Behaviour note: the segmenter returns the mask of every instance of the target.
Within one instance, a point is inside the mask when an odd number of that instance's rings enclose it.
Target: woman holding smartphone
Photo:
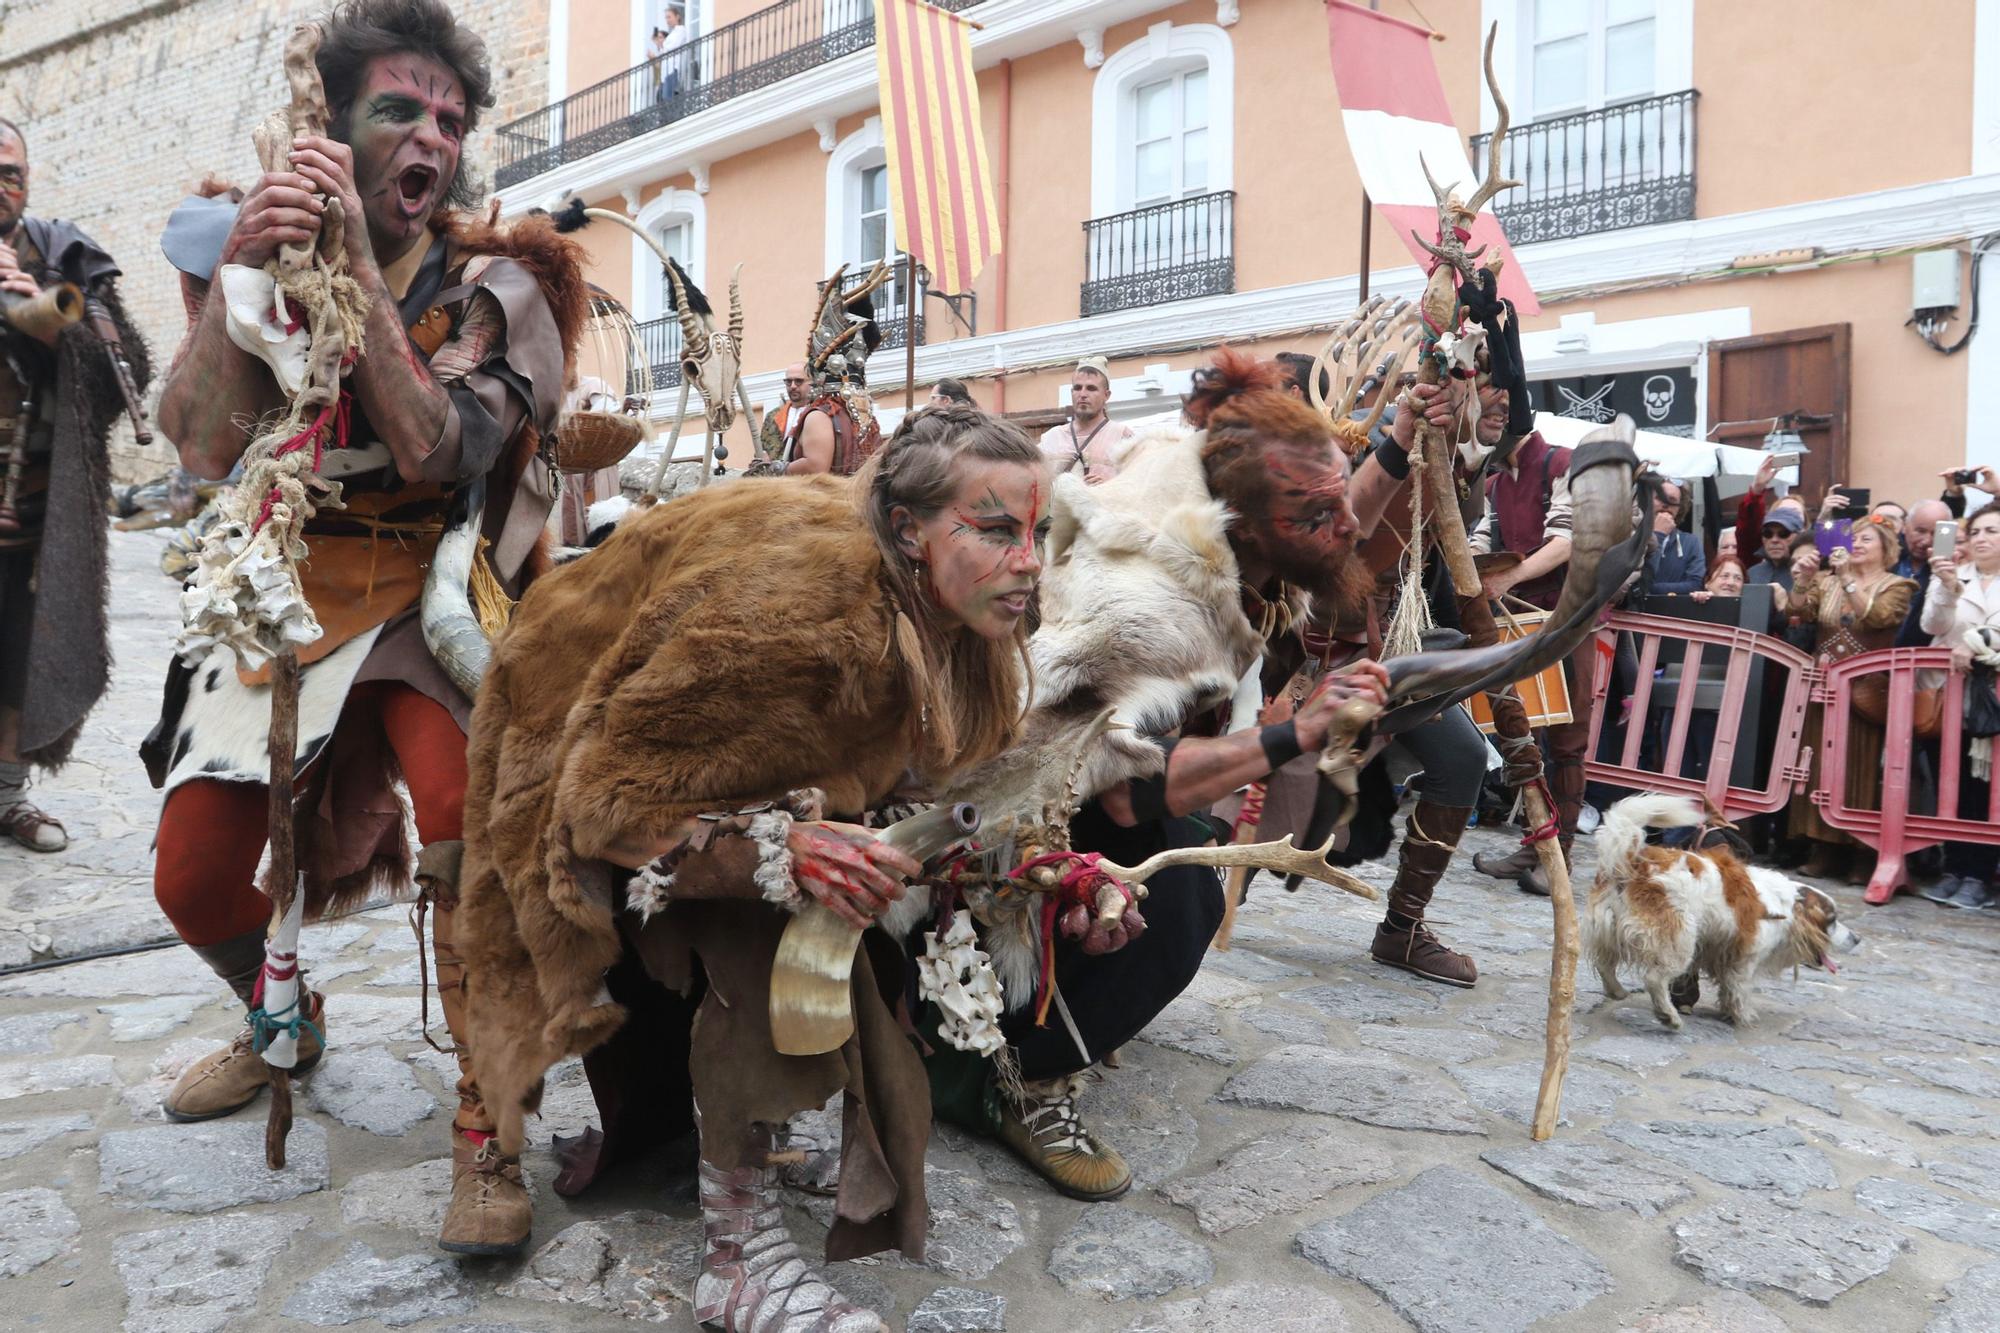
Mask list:
[[[1908,611],[1917,584],[1892,572],[1898,538],[1890,520],[1873,516],[1854,519],[1850,547],[1834,547],[1821,569],[1809,546],[1795,556],[1789,614],[1791,624],[1813,630],[1812,654],[1825,661],[1838,661],[1865,651],[1890,646]],[[1827,824],[1804,791],[1791,802],[1790,823],[1793,831],[1809,839],[1813,849],[1801,873],[1822,878],[1844,871],[1851,884],[1868,881],[1873,864],[1850,835]],[[1857,808],[1879,808],[1884,730],[1858,707],[1849,719],[1849,747],[1844,778],[1846,805]],[[1820,712],[1808,711],[1801,744],[1811,748],[1816,769],[1822,752]]]
[[[2000,502],[1992,502],[1972,515],[1949,555],[1940,549],[1931,558],[1932,577],[1922,613],[1921,628],[1932,635],[1934,646],[1951,648],[1953,671],[1967,674],[1973,662],[1968,632],[1985,626],[2000,631]],[[1996,905],[1996,848],[1991,845],[1945,842],[1944,849],[1945,876],[1934,892],[1937,900],[1953,907],[1977,909]],[[1970,748],[1979,742],[1966,737],[1956,814],[1963,819],[1986,820],[1990,804],[1990,744],[1985,761],[1976,766]],[[1951,888],[1948,898],[1940,891]]]

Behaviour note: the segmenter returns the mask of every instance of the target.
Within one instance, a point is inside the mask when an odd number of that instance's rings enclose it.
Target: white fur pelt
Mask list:
[[[1041,592],[1042,622],[1028,645],[1034,668],[1033,694],[1020,745],[956,783],[951,798],[978,802],[988,830],[1039,820],[1046,806],[1063,798],[1065,783],[1099,713],[1111,709],[1110,726],[1083,751],[1076,792],[1085,799],[1123,781],[1159,772],[1162,750],[1148,738],[1165,735],[1188,717],[1231,698],[1240,679],[1263,646],[1241,608],[1237,565],[1226,538],[1231,515],[1208,491],[1200,457],[1204,434],[1163,427],[1137,437],[1126,454],[1124,470],[1099,486],[1088,486],[1072,472],[1056,478]]]
[[[163,794],[196,777],[225,781],[265,783],[269,780],[270,685],[244,685],[231,652],[220,648],[205,658],[193,673],[188,698],[179,719]],[[301,771],[328,743],[354,679],[381,631],[378,626],[347,642],[326,657],[301,668],[296,764]]]

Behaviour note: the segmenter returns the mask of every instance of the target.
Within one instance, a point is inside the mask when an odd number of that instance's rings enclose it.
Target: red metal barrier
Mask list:
[[[1591,780],[1648,791],[1678,793],[1705,799],[1728,819],[1777,811],[1808,781],[1808,766],[1798,753],[1813,666],[1812,658],[1782,640],[1746,629],[1622,611],[1609,617],[1609,628],[1634,637],[1640,663],[1622,752],[1617,763],[1596,761],[1611,673],[1610,659],[1601,655],[1592,692],[1592,711],[1586,776]],[[1733,786],[1729,781],[1740,745],[1756,746],[1757,736],[1739,737],[1752,662],[1759,657],[1786,674],[1786,685],[1778,711],[1769,775],[1763,789]],[[1717,649],[1726,654],[1720,708],[1705,780],[1681,775],[1703,660]],[[1680,680],[1672,701],[1673,723],[1657,771],[1639,766],[1662,640],[1685,644]]]
[[[1949,672],[1950,651],[1942,648],[1897,648],[1859,654],[1828,666],[1813,699],[1824,707],[1822,732],[1824,751],[1820,785],[1811,794],[1825,822],[1877,850],[1878,860],[1865,893],[1868,903],[1884,903],[1907,884],[1906,854],[1942,841],[2000,844],[2000,782],[1991,783],[1986,820],[1956,818],[1963,765],[1963,696],[1968,677]],[[1847,771],[1854,685],[1858,679],[1879,673],[1889,677],[1879,810],[1847,806],[1842,778]],[[1914,733],[1915,701],[1921,673],[1943,681],[1942,722],[1938,743],[1938,814],[1927,816],[1910,812],[1911,771],[1919,743]]]

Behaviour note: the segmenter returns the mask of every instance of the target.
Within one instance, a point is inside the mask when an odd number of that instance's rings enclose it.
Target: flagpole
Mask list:
[[[1370,293],[1370,254],[1372,223],[1372,200],[1365,187],[1361,205],[1359,276],[1357,303],[1366,303]],[[1369,7],[1372,12],[1379,12],[1381,0],[1370,0]]]
[[[916,261],[913,253],[906,249],[904,257],[905,267],[904,289],[905,295],[906,390],[905,397],[905,413],[914,411],[915,356],[918,324],[919,301],[916,284]]]

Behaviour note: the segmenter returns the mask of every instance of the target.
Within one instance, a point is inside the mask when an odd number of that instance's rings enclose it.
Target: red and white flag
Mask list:
[[[1465,141],[1453,121],[1429,46],[1430,32],[1403,20],[1337,0],[1327,0],[1331,58],[1349,146],[1363,184],[1372,201],[1419,262],[1428,265],[1432,257],[1417,244],[1416,236],[1435,242],[1438,222],[1436,201],[1423,173],[1426,165],[1438,184],[1469,199],[1483,177],[1469,165]],[[1467,249],[1486,244],[1505,257],[1498,288],[1525,315],[1539,312],[1539,303],[1490,208],[1478,214]]]

